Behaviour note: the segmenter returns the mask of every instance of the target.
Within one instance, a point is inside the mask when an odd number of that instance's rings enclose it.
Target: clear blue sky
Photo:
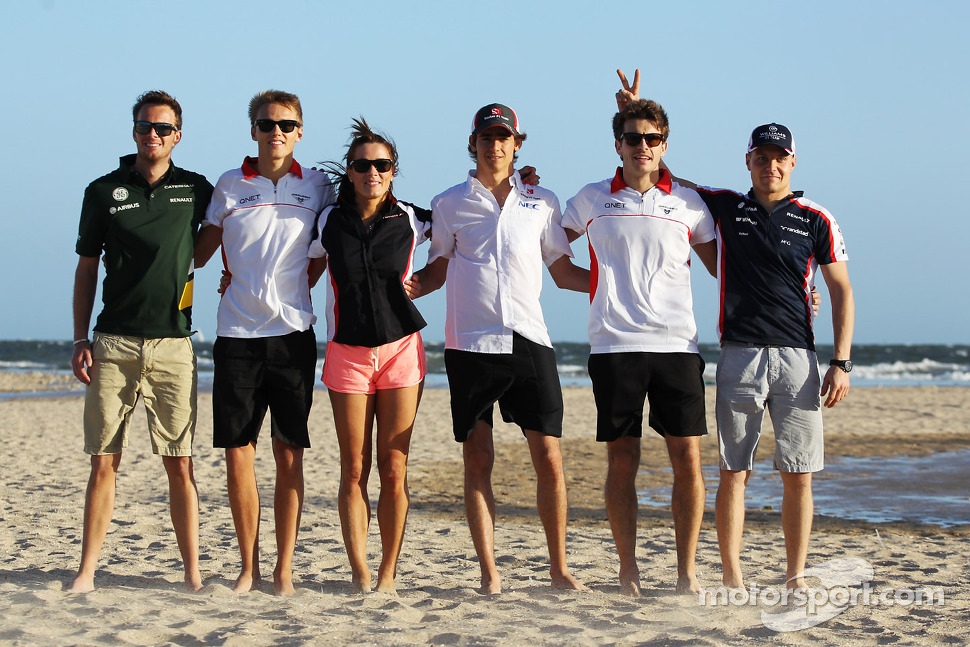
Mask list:
[[[215,178],[254,151],[246,115],[247,101],[258,90],[277,88],[300,94],[307,128],[296,157],[306,164],[340,157],[352,117],[362,115],[396,139],[403,162],[395,193],[420,205],[464,178],[470,164],[465,149],[471,116],[479,106],[496,100],[514,106],[528,135],[520,162],[533,164],[564,204],[583,184],[610,176],[617,162],[610,130],[617,68],[644,70],[644,95],[664,103],[673,126],[667,161],[677,174],[711,185],[747,190],[750,184],[742,159],[751,127],[771,120],[794,130],[799,152],[793,185],[834,212],[846,236],[858,310],[856,342],[968,342],[970,327],[965,250],[970,233],[961,187],[965,183],[964,148],[970,140],[967,70],[970,54],[965,28],[970,12],[965,2],[612,2],[264,2],[174,1],[165,3],[24,1],[4,4],[4,38],[0,40],[3,141],[0,169],[5,203],[0,252],[5,307],[0,311],[0,338],[69,339],[77,222],[84,186],[117,165],[117,156],[132,152],[130,110],[136,96],[149,88],[173,93],[184,107],[184,134],[173,155],[177,164]],[[550,282],[544,292],[545,315],[554,341],[581,341],[586,339],[586,297],[558,291]],[[207,339],[214,338],[218,270],[212,265],[197,274],[196,324]],[[715,283],[695,265],[695,308],[701,341],[715,342]],[[418,303],[429,322],[426,339],[443,340],[443,296],[435,294]],[[832,340],[827,307],[816,324],[818,340]],[[580,259],[586,260],[583,238],[575,244]]]

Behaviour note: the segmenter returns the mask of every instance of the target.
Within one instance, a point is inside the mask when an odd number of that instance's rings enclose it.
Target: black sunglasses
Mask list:
[[[176,126],[170,123],[142,121],[134,121],[134,129],[136,133],[143,135],[148,134],[153,129],[159,137],[165,137],[171,134],[173,131],[178,130]]]
[[[367,173],[372,166],[380,173],[385,173],[391,170],[393,163],[391,159],[380,159],[372,160],[363,158],[352,161],[348,164],[348,168],[352,169],[358,173]]]
[[[262,133],[270,133],[278,126],[283,133],[290,133],[296,128],[301,127],[301,124],[295,120],[284,120],[276,121],[269,119],[258,119],[255,121],[255,125]]]
[[[657,146],[664,140],[664,136],[658,133],[647,133],[645,134],[633,132],[626,132],[621,135],[624,142],[631,147],[639,146],[641,141],[646,141],[648,147],[652,148]]]

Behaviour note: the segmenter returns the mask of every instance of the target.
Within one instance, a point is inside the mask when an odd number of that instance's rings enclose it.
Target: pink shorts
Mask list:
[[[427,371],[425,353],[420,333],[416,332],[406,337],[375,348],[342,344],[331,341],[327,343],[322,381],[328,389],[342,393],[363,394],[372,394],[376,391],[414,386],[424,379]]]

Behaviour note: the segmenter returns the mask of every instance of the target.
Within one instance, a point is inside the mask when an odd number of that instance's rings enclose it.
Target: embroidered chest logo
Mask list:
[[[112,198],[117,201],[121,202],[127,200],[129,196],[129,193],[127,189],[123,187],[116,187],[112,192]]]
[[[299,194],[294,193],[293,196],[296,200],[301,206],[305,202],[310,199],[310,196]]]

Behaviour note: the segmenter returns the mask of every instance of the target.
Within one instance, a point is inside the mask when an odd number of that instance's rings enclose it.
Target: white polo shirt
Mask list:
[[[454,186],[432,200],[432,237],[428,262],[440,257],[449,259],[447,277],[446,348],[483,353],[512,353],[513,331],[534,342],[548,347],[552,347],[539,302],[544,268],[564,255],[573,256],[561,223],[560,206],[555,194],[543,188],[523,185],[517,171],[509,180],[512,190],[501,209],[490,191],[479,182],[471,170],[465,183]]]
[[[256,171],[254,158],[246,158],[241,167],[224,173],[217,182],[203,225],[222,227],[222,249],[224,265],[232,274],[232,280],[220,302],[217,321],[218,336],[241,338],[261,338],[305,331],[315,322],[310,296],[307,253],[313,236],[316,219],[322,208],[335,200],[329,176],[324,173],[302,167],[294,160],[289,172],[275,184]]]
[[[670,174],[664,170],[659,183],[643,194],[627,186],[619,167],[614,178],[587,185],[568,202],[562,221],[564,227],[587,234],[591,263],[590,309],[588,327],[591,353],[630,352],[698,352],[696,326],[693,315],[689,265],[691,246],[713,240],[715,233],[712,216],[697,192],[671,181]]]

